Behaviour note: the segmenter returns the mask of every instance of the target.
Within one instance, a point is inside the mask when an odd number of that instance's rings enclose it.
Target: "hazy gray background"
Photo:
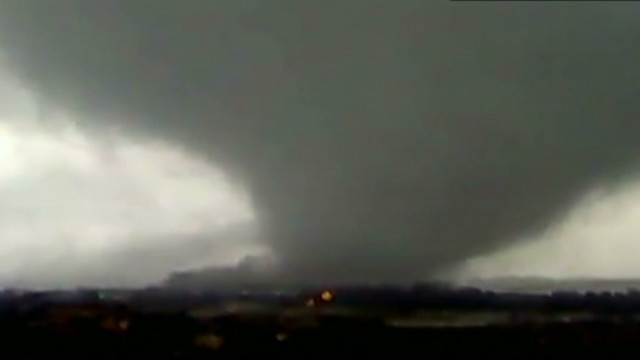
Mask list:
[[[148,155],[127,155],[122,168],[138,169],[134,180],[115,170],[110,155],[89,159],[97,181],[63,180],[75,198],[58,201],[49,212],[59,217],[64,209],[81,206],[111,232],[149,221],[136,235],[102,235],[100,254],[122,254],[117,273],[145,274],[146,279],[168,267],[194,262],[204,252],[192,250],[219,230],[215,220],[244,200],[254,219],[241,226],[245,243],[260,244],[278,258],[287,276],[314,280],[420,280],[467,259],[485,273],[508,270],[501,258],[474,258],[522,240],[545,236],[546,241],[565,239],[566,252],[602,253],[599,248],[614,248],[615,233],[606,232],[590,241],[580,234],[586,227],[556,225],[569,208],[589,190],[632,178],[640,151],[640,127],[637,94],[640,89],[639,6],[632,3],[465,3],[367,0],[333,1],[96,1],[0,0],[0,45],[5,71],[33,98],[37,131],[60,143],[59,124],[71,122],[90,153],[111,153],[115,147],[131,146]],[[66,239],[78,237],[77,243],[96,242],[93,230],[80,232],[84,219],[76,215],[55,220],[67,230],[64,236],[39,235],[33,244],[49,243],[54,250]],[[55,170],[34,181],[43,191],[25,191],[16,203],[36,203],[64,193],[51,184],[66,176]],[[149,199],[163,198],[166,205],[134,200],[139,215],[153,220],[135,221],[121,206],[141,192]],[[101,201],[86,194],[101,181],[104,189],[121,186],[129,190]],[[53,257],[56,262],[79,263],[89,258],[67,252]],[[609,222],[619,218],[606,211],[593,216],[606,224],[600,229],[618,229]],[[91,267],[106,280],[117,277],[109,265]],[[178,229],[190,228],[197,217],[202,221],[196,236],[183,236]],[[111,218],[91,206],[102,201],[120,217]],[[554,259],[549,244],[529,259]],[[225,182],[207,174],[213,166],[226,174]],[[10,130],[15,139],[28,139],[30,130]],[[605,195],[600,200],[619,212],[618,201]],[[149,231],[169,247],[149,245]],[[171,198],[158,184],[174,180]],[[19,211],[9,209],[2,220],[8,222]],[[189,209],[197,206],[206,216],[192,216]],[[19,108],[10,117],[23,124]],[[35,162],[29,170],[40,174],[42,166]],[[216,199],[215,192],[224,192],[228,200]],[[609,268],[620,269],[615,261],[608,260]],[[625,246],[635,244],[628,232]],[[220,189],[231,185],[235,192]]]

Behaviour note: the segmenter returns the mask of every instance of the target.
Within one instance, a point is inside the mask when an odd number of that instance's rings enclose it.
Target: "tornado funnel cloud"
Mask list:
[[[1,0],[0,5],[0,49],[7,63],[44,102],[82,114],[89,129],[105,125],[90,114],[107,114],[131,134],[165,138],[222,165],[249,189],[266,242],[289,277],[303,280],[408,281],[424,279],[440,269],[510,243],[555,221],[589,186],[623,180],[640,157],[640,106],[636,98],[640,90],[639,6],[631,3],[518,3],[468,4],[439,1],[197,1],[137,0],[89,1]]]

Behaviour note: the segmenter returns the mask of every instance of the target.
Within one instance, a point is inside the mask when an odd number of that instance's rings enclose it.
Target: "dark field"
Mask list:
[[[499,294],[474,290],[449,290],[423,287],[408,289],[375,288],[318,290],[282,293],[264,291],[236,294],[171,292],[160,290],[128,291],[94,291],[59,293],[7,293],[3,295],[0,357],[25,359],[63,357],[100,359],[129,357],[172,358],[296,359],[348,357],[369,358],[411,358],[433,356],[440,358],[456,354],[475,356],[547,357],[561,348],[586,353],[605,348],[635,352],[640,347],[640,296],[636,293],[617,294],[609,293],[592,294],[558,293],[547,295]]]

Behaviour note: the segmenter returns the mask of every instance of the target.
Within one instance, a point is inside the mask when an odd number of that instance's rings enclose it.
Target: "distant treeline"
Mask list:
[[[544,311],[582,309],[594,311],[640,311],[640,291],[634,290],[623,292],[583,292],[559,291],[540,294],[488,291],[475,288],[457,288],[441,285],[421,285],[401,287],[393,286],[330,286],[281,290],[277,288],[250,286],[240,291],[234,291],[211,288],[199,291],[158,288],[131,290],[97,290],[38,292],[3,292],[0,296],[0,307],[5,308],[10,304],[31,308],[56,303],[124,304],[131,306],[165,309],[170,308],[178,310],[208,305],[212,306],[234,301],[251,301],[270,306],[287,306],[296,305],[305,306],[309,299],[318,299],[322,291],[329,290],[333,295],[330,301],[318,301],[315,306],[334,305],[365,308],[428,309],[476,310],[481,309],[511,311]]]
[[[344,305],[413,308],[428,308],[477,309],[481,308],[501,310],[539,310],[543,311],[587,308],[591,310],[613,310],[617,311],[636,310],[640,311],[640,291],[632,290],[621,292],[604,291],[600,292],[594,291],[581,292],[573,291],[558,291],[536,294],[532,293],[500,292],[470,288],[455,288],[443,286],[418,285],[411,287],[402,288],[394,287],[383,287],[335,288],[335,301]]]

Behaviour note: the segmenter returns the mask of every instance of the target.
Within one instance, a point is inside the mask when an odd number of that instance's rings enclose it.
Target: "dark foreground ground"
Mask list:
[[[155,329],[149,334],[134,333],[118,337],[87,332],[73,336],[58,336],[47,333],[17,333],[3,334],[3,355],[28,359],[62,357],[101,359],[117,359],[130,356],[159,358],[282,359],[321,359],[341,357],[376,358],[410,358],[446,355],[482,356],[495,355],[515,355],[519,358],[531,356],[551,356],[560,348],[571,349],[573,354],[580,353],[587,354],[593,349],[603,349],[603,344],[612,347],[616,350],[637,351],[639,340],[637,329],[593,324],[589,326],[533,328],[528,329],[515,327],[472,329],[411,329],[393,330],[364,327],[300,330],[290,333],[288,339],[280,341],[276,338],[275,329],[247,329],[241,334],[224,338],[224,343],[218,344],[216,340],[211,340],[210,349],[194,341],[194,333],[189,329],[173,329],[170,335],[160,333],[168,330]]]
[[[201,297],[197,301],[185,294],[168,299],[148,297],[144,301],[131,299],[108,300],[93,298],[52,300],[45,294],[4,297],[0,325],[0,359],[21,358],[27,359],[54,358],[120,359],[126,357],[147,358],[267,359],[390,358],[442,358],[458,355],[483,358],[496,355],[516,358],[557,356],[559,350],[571,350],[571,356],[613,355],[612,351],[640,354],[640,302],[630,295],[619,297],[609,295],[585,297],[581,295],[555,297],[509,297],[505,295],[453,294],[426,297],[409,297],[380,300],[383,296],[370,293],[360,298],[343,296],[337,291],[323,297],[320,292],[283,296]]]

